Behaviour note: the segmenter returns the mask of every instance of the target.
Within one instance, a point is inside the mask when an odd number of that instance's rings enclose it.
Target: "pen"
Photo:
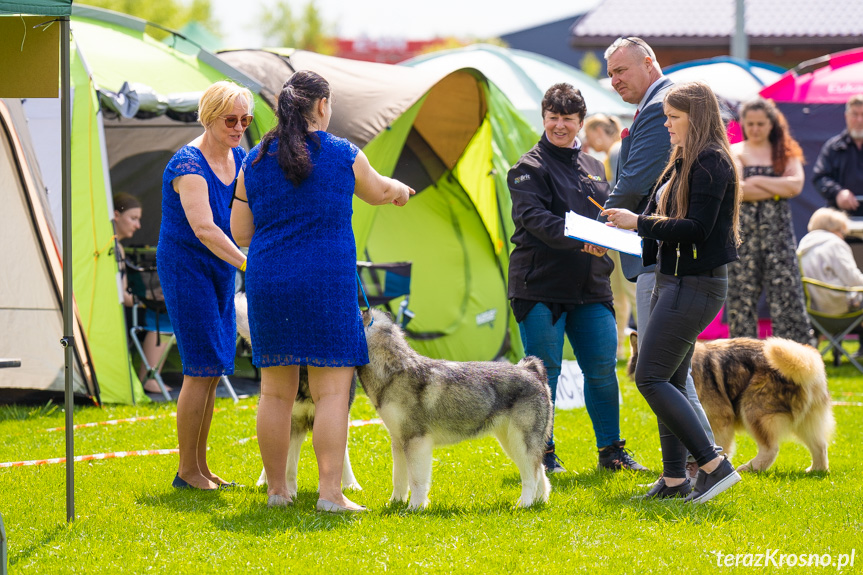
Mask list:
[[[604,212],[605,211],[602,205],[599,204],[595,199],[590,196],[587,196],[588,199],[595,205],[599,208],[601,212]]]

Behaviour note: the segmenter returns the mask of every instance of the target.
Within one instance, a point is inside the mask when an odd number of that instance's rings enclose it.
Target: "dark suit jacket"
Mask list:
[[[673,84],[671,80],[663,76],[657,82],[648,100],[629,129],[629,134],[621,143],[616,183],[604,208],[624,208],[636,214],[642,214],[647,205],[649,195],[659,177],[669,158],[670,142],[668,131],[664,126],[666,120],[663,110],[663,101],[666,93]],[[633,282],[641,273],[652,272],[655,266],[643,267],[641,258],[620,253],[620,257],[622,270],[626,278]]]

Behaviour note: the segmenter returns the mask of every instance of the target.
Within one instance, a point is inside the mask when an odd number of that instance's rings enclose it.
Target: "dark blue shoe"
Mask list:
[[[172,482],[172,487],[179,489],[195,489],[195,487],[188,483],[186,481],[179,477],[178,472]]]
[[[545,467],[546,473],[550,474],[566,472],[559,457],[555,453],[553,446],[544,453],[543,463]]]

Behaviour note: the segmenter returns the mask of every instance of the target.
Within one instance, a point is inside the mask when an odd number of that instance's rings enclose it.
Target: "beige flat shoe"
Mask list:
[[[268,495],[267,508],[287,507],[293,505],[293,501],[289,498],[276,494]]]
[[[368,511],[364,505],[356,509],[346,507],[323,499],[318,499],[315,510],[332,513],[355,513]]]

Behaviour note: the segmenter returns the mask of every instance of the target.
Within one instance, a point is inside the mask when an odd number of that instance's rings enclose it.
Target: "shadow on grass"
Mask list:
[[[599,469],[595,468],[581,473],[572,471],[565,473],[555,474],[548,476],[554,491],[568,492],[574,489],[590,489],[615,485],[629,485],[629,480],[625,483],[620,480],[633,479],[637,484],[653,482],[658,477],[658,473],[650,472],[621,471],[616,473],[605,469]]]
[[[503,514],[510,514],[515,511],[522,511],[521,507],[517,508],[514,501],[501,500],[484,505],[473,505],[465,506],[444,504],[432,501],[427,509],[413,510],[409,509],[407,503],[401,502],[390,502],[381,510],[380,515],[384,517],[408,517],[415,516],[419,517],[452,518],[468,515],[473,516],[495,516]],[[542,508],[543,504],[538,504],[526,510]]]
[[[831,475],[830,471],[817,471],[807,472],[803,469],[794,471],[786,470],[770,470],[759,472],[749,472],[741,473],[741,476],[745,482],[748,478],[757,479],[755,478],[766,479],[777,479],[785,481],[790,481],[803,479],[822,480],[836,479],[836,475]]]
[[[17,563],[22,562],[30,558],[34,551],[38,549],[42,549],[56,540],[61,533],[67,531],[68,527],[65,525],[59,525],[46,532],[40,540],[25,548],[19,553],[12,553],[8,554],[8,563],[10,567],[14,567]],[[0,565],[0,569],[5,566]],[[2,570],[5,574],[5,569]]]
[[[265,488],[254,487],[243,490],[242,497],[245,501],[235,502],[234,506],[240,510],[232,514],[213,518],[212,522],[214,526],[225,531],[255,534],[273,533],[289,531],[302,532],[315,532],[336,530],[348,527],[368,514],[374,514],[371,510],[364,513],[333,513],[319,512],[314,508],[319,496],[317,491],[300,490],[294,498],[294,504],[288,507],[270,508],[266,506],[267,497]]]

